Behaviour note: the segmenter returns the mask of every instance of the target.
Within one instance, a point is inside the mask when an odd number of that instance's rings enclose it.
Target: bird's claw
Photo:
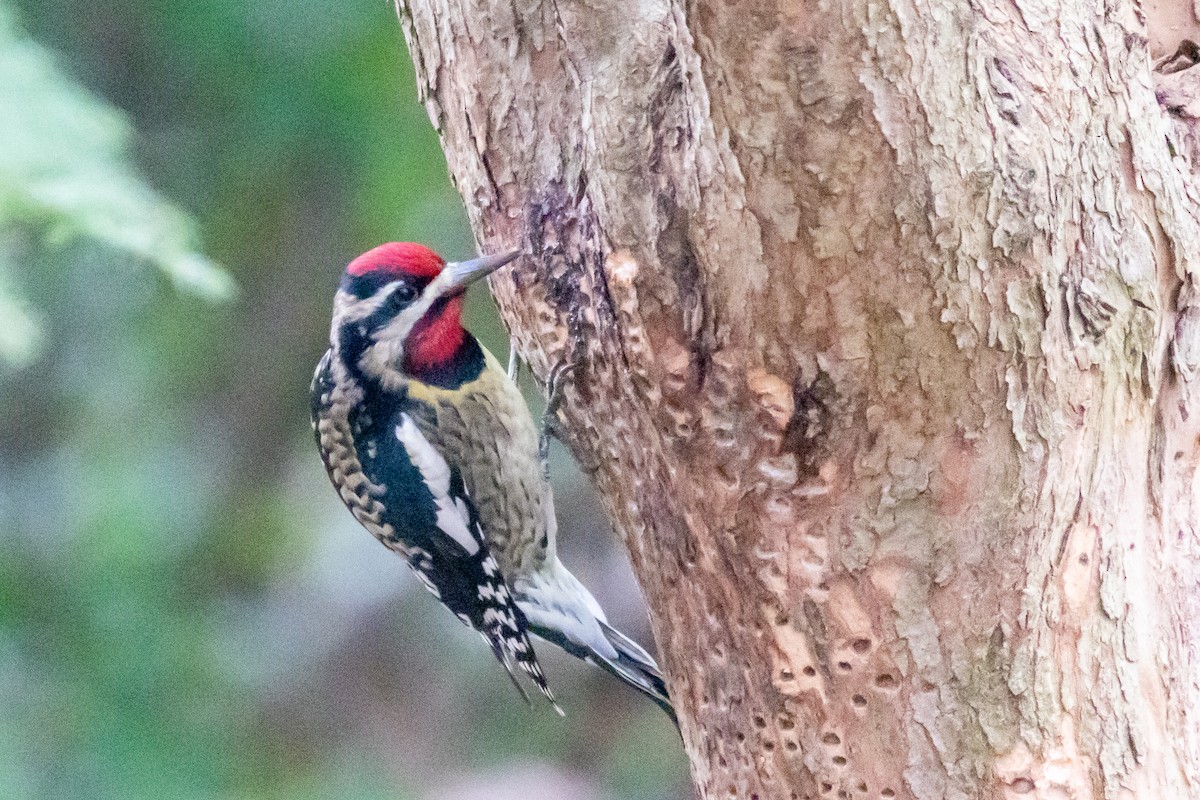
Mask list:
[[[544,476],[549,480],[549,451],[551,438],[562,440],[561,430],[557,415],[564,397],[564,378],[578,366],[572,362],[562,361],[554,366],[548,378],[546,386],[546,405],[542,416],[539,440],[539,456],[543,469]]]

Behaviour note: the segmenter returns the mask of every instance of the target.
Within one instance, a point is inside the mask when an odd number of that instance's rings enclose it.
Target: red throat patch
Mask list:
[[[451,298],[439,309],[433,309],[415,324],[409,336],[404,356],[404,371],[415,375],[429,369],[446,363],[454,357],[463,343],[466,333],[461,322],[463,299],[461,294]]]

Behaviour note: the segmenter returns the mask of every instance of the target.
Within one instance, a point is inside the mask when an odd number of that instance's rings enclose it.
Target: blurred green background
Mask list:
[[[113,0],[0,0],[0,607],[0,798],[428,798],[432,800],[691,798],[679,737],[659,710],[621,686],[543,645],[539,650],[568,718],[560,721],[545,704],[523,705],[479,638],[441,609],[400,563],[353,523],[326,482],[308,428],[306,387],[324,345],[332,292],[342,265],[359,251],[389,239],[423,240],[453,258],[474,252],[462,209],[416,92],[395,13],[383,0]],[[597,595],[619,627],[648,643],[644,608],[603,513],[561,450],[553,457],[566,562]],[[483,291],[470,298],[472,325],[503,359],[505,335]]]

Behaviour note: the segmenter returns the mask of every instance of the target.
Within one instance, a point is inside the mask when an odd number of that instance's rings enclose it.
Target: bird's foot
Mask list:
[[[549,480],[549,451],[551,438],[562,440],[558,413],[564,398],[564,378],[576,369],[577,363],[562,361],[555,365],[548,378],[546,388],[546,402],[541,421],[541,429],[539,439],[539,455],[545,478]]]

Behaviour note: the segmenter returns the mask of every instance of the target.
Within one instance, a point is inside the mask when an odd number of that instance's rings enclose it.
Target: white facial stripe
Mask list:
[[[375,332],[373,336],[374,341],[379,344],[386,344],[392,342],[402,342],[414,326],[429,310],[437,299],[438,295],[427,287],[414,302],[398,314],[388,323]]]
[[[371,334],[372,343],[367,347],[360,358],[357,366],[367,374],[380,379],[385,386],[392,387],[403,378],[397,367],[403,360],[405,340],[414,325],[428,310],[434,301],[426,291],[393,319]],[[336,349],[341,346],[336,333],[342,326],[355,324],[378,311],[401,282],[394,281],[383,286],[369,297],[359,299],[340,289],[336,297],[334,311],[335,322],[331,336],[331,345]]]
[[[377,311],[388,298],[393,290],[399,285],[400,281],[394,281],[383,286],[371,295],[360,299],[349,293],[342,290],[338,290],[335,308],[335,315],[348,322],[356,322],[369,316]]]
[[[417,300],[398,315],[389,323],[378,330],[373,337],[376,343],[384,345],[403,341],[417,322],[426,314],[436,301],[453,289],[454,276],[450,271],[444,270],[427,285]]]
[[[360,362],[360,367],[370,374],[377,376],[387,385],[389,376],[398,375],[397,367],[402,361],[405,341],[414,326],[425,315],[436,300],[438,293],[427,287],[419,298],[372,334],[373,344],[368,347]]]
[[[416,466],[433,497],[437,508],[437,524],[440,530],[463,547],[469,555],[476,555],[481,545],[471,534],[469,528],[469,513],[463,499],[450,496],[450,470],[446,461],[433,447],[420,431],[408,414],[401,414],[401,424],[396,426],[395,435],[404,447],[412,463]]]

